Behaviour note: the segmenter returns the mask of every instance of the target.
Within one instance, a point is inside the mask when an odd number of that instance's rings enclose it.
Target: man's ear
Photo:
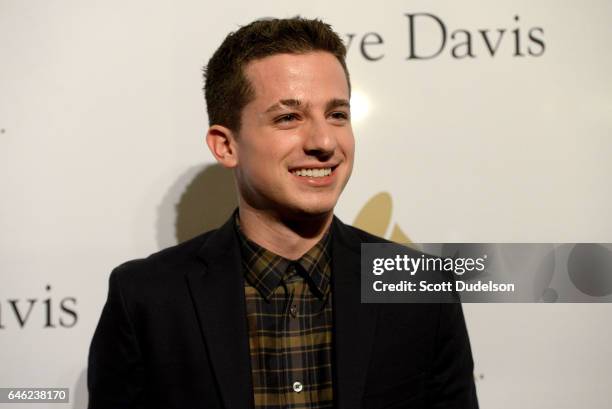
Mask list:
[[[236,167],[238,163],[237,152],[235,141],[235,133],[228,128],[220,125],[212,125],[208,130],[206,137],[206,142],[212,154],[221,165],[227,168],[232,168]]]

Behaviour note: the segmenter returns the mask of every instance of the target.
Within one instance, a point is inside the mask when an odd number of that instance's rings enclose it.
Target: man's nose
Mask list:
[[[331,125],[323,118],[321,119],[312,119],[306,130],[306,134],[304,144],[304,150],[309,155],[315,156],[320,159],[325,160],[333,155],[337,146],[337,141]]]

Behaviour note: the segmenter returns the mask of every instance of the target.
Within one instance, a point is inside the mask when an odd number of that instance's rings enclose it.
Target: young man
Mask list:
[[[108,299],[91,345],[88,379],[91,408],[438,408],[477,408],[471,353],[460,304],[427,304],[393,305],[360,303],[360,243],[382,240],[334,219],[333,209],[351,174],[355,145],[350,122],[350,86],[343,43],[329,26],[317,20],[297,19],[256,21],[229,35],[207,65],[205,87],[210,126],[205,140],[220,165],[233,169],[239,197],[239,208],[226,224],[218,229],[144,259],[123,264],[111,274]]]

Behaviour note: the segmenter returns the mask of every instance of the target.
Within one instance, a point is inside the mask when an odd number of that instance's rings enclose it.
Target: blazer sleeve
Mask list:
[[[89,393],[89,409],[121,409],[144,408],[143,398],[144,382],[144,375],[142,355],[122,292],[120,282],[122,268],[118,267],[110,274],[108,296],[90,346],[88,365],[88,374],[87,381]]]
[[[430,403],[429,407],[437,409],[478,409],[478,404],[473,373],[473,360],[467,331],[462,308],[460,303],[446,303],[440,305],[439,323],[435,345],[435,355],[431,380],[428,393]]]

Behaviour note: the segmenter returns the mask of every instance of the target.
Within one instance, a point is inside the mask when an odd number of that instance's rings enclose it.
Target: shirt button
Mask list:
[[[290,307],[290,314],[295,318],[297,316],[298,310],[297,306],[295,304]]]
[[[300,393],[303,389],[303,386],[301,382],[297,381],[293,383],[293,389],[296,393]]]

